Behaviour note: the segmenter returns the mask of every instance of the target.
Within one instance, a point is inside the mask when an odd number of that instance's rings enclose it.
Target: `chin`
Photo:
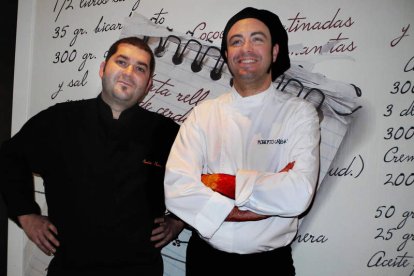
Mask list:
[[[119,100],[123,101],[128,100],[130,100],[132,97],[131,93],[126,93],[123,91],[114,91],[113,96]]]
[[[257,76],[256,74],[250,73],[243,73],[245,74],[240,74],[238,77],[239,79],[244,80],[251,80],[256,78]]]

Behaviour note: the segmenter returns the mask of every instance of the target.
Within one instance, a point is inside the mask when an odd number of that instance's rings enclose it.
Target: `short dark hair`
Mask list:
[[[151,76],[153,75],[155,68],[155,58],[153,52],[149,46],[145,43],[143,39],[133,36],[129,37],[122,38],[113,43],[109,49],[106,56],[105,61],[107,63],[110,58],[110,57],[116,53],[120,44],[127,44],[132,45],[150,54],[150,65],[149,63]]]

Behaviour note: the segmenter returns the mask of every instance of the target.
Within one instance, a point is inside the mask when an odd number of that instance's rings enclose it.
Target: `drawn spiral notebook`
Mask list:
[[[154,78],[154,86],[140,105],[144,108],[164,115],[173,119],[180,124],[185,120],[192,108],[200,102],[208,98],[214,98],[229,90],[231,75],[220,57],[220,49],[204,41],[199,41],[188,35],[178,33],[154,24],[142,15],[136,13],[131,17],[127,17],[120,37],[135,36],[144,38],[153,50],[156,57],[156,66]],[[359,108],[356,103],[356,97],[360,96],[360,90],[353,85],[327,79],[322,75],[307,71],[292,60],[292,66],[285,74],[277,79],[274,84],[279,90],[307,99],[317,107],[321,120],[321,162],[319,184],[320,186],[331,164],[344,137],[348,127],[353,118],[352,114]],[[164,275],[185,275],[185,257],[186,245],[191,233],[185,229],[176,240],[172,242],[162,250],[164,261]],[[41,267],[47,266],[47,261],[35,255],[43,254],[36,249],[30,261],[28,269],[33,271],[30,275],[40,275]]]

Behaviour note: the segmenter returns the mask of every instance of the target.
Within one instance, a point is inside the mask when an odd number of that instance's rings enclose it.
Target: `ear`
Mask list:
[[[153,79],[151,76],[148,81],[147,87],[146,88],[145,95],[147,95],[152,87],[153,85]]]
[[[273,59],[273,63],[276,61],[279,50],[279,45],[277,44],[275,44],[272,49],[273,56],[272,54]]]
[[[99,75],[102,79],[105,69],[106,62],[104,60],[100,65]]]

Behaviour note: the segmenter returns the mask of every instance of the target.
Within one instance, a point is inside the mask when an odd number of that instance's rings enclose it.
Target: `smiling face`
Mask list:
[[[248,87],[255,90],[257,93],[263,91],[268,88],[272,80],[271,75],[271,64],[276,61],[278,50],[277,43],[273,48],[270,32],[266,25],[259,20],[252,18],[247,18],[237,21],[230,29],[227,36],[227,49],[226,53],[228,66],[233,76],[235,88],[240,93],[239,89],[244,90]]]
[[[116,52],[111,56],[107,62],[102,62],[100,69],[100,76],[102,80],[102,99],[111,107],[114,117],[117,118],[122,111],[137,103],[145,97],[148,92],[152,82],[151,83],[150,61],[151,57],[149,53],[135,46],[125,43],[119,44]]]

